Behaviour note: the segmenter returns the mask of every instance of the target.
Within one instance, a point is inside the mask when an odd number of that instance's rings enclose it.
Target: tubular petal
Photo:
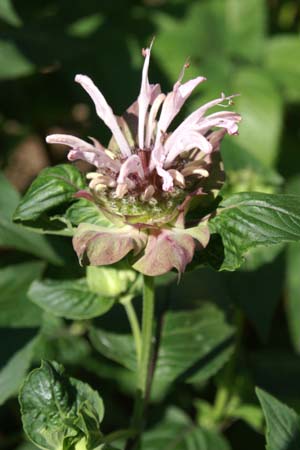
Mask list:
[[[127,156],[127,157],[131,155],[131,150],[128,143],[121,130],[111,108],[106,101],[103,95],[90,78],[84,75],[76,75],[75,81],[82,85],[82,86],[91,97],[95,105],[97,114],[103,121],[111,131],[115,138],[118,145],[123,156]]]
[[[140,158],[136,155],[132,155],[122,164],[118,178],[118,183],[125,183],[127,178],[129,174],[133,174],[135,173],[142,179],[145,177]]]

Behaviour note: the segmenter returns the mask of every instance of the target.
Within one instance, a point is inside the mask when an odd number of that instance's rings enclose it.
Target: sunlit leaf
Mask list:
[[[88,450],[92,450],[100,444],[102,437],[99,427],[104,415],[103,403],[99,395],[88,385],[76,379],[67,377],[62,367],[56,363],[43,362],[41,367],[32,371],[26,379],[20,393],[20,398],[23,426],[28,437],[34,444],[43,449],[54,450],[61,448],[69,449],[82,440],[83,447]]]
[[[46,280],[36,281],[32,284],[28,294],[29,298],[37,305],[56,316],[71,319],[88,319],[105,314],[114,304],[114,299],[104,297],[89,290],[86,279],[72,280]]]
[[[300,197],[289,195],[277,195],[257,193],[241,193],[228,198],[220,204],[220,208],[216,217],[209,222],[211,232],[219,234],[222,238],[223,250],[212,242],[211,257],[212,259],[214,250],[225,253],[221,257],[222,261],[220,267],[221,270],[234,270],[240,266],[244,259],[244,255],[251,249],[261,245],[267,246],[281,243],[299,241],[300,239]]]

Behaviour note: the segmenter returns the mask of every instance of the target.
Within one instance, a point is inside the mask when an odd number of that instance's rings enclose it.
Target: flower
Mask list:
[[[148,78],[151,46],[143,50],[144,62],[140,92],[137,100],[128,109],[123,117],[116,117],[102,94],[90,78],[84,75],[76,75],[75,79],[85,90],[94,102],[97,114],[112,132],[112,139],[106,149],[93,137],[90,143],[71,135],[55,134],[46,137],[46,142],[70,146],[68,159],[72,161],[82,159],[95,166],[96,170],[87,174],[89,191],[77,194],[95,202],[103,213],[116,226],[107,228],[87,223],[80,224],[73,239],[73,245],[81,261],[93,265],[113,264],[133,251],[134,269],[148,275],[160,275],[175,267],[181,274],[192,259],[196,248],[200,249],[206,246],[209,240],[209,232],[205,215],[199,217],[195,226],[190,227],[186,220],[187,212],[196,205],[207,211],[208,200],[214,197],[221,187],[224,179],[219,150],[221,141],[226,133],[233,135],[238,133],[239,114],[225,110],[207,115],[208,110],[217,105],[226,106],[232,104],[232,96],[227,97],[223,94],[218,98],[199,107],[171,132],[170,125],[194,89],[206,80],[201,75],[182,84],[182,79],[189,64],[185,64],[172,91],[167,94],[162,93],[159,84],[150,84]]]

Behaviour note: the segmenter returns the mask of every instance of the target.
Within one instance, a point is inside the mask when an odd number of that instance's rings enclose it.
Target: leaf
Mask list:
[[[91,328],[89,336],[93,345],[96,349],[98,351],[105,356],[110,359],[121,364],[122,365],[132,371],[136,371],[136,359],[135,348],[133,339],[131,335],[118,334],[114,333],[98,328]]]
[[[1,311],[0,320],[0,326],[5,327],[28,327],[39,326],[41,322],[41,317],[42,313],[40,309],[30,302],[27,293],[29,286],[35,279],[40,277],[45,265],[41,262],[28,262],[30,263],[25,263],[8,266],[6,268],[0,269],[0,290],[1,294],[0,301],[0,307]]]
[[[296,241],[300,241],[300,197],[289,195],[277,195],[257,193],[240,193],[232,196],[221,203],[217,215],[209,223],[211,233],[217,233],[222,237],[223,249],[221,248],[220,244],[216,239],[211,241],[211,246],[208,250],[208,257],[212,265],[218,264],[220,270],[235,270],[242,264],[245,254],[251,249],[263,245],[267,246],[277,244]],[[225,253],[221,256],[222,251]]]
[[[298,35],[288,34],[285,35],[281,34],[271,38],[266,41],[264,59],[265,65],[274,79],[280,83],[284,95],[286,99],[294,102],[300,100],[300,88],[299,84],[300,70],[300,40]]]
[[[34,350],[37,343],[37,338],[34,338],[21,349],[14,354],[7,363],[0,371],[0,405],[2,405],[7,399],[16,394],[30,366],[34,354]]]
[[[289,332],[295,350],[299,355],[300,351],[300,317],[299,313],[300,309],[300,279],[299,275],[300,259],[300,243],[292,243],[288,245],[286,255],[286,286],[287,300],[285,304],[287,316]],[[289,194],[300,194],[300,176],[296,176],[288,181],[286,189]]]
[[[241,57],[246,60],[252,62],[259,61],[262,54],[266,31],[266,8],[264,0],[248,0],[245,2],[238,0],[226,0],[226,18],[227,32],[225,36],[228,44],[228,51],[236,57]]]
[[[155,450],[159,449],[170,450],[230,450],[230,446],[222,435],[215,431],[201,428],[194,425],[190,418],[181,411],[176,408],[169,408],[163,421],[152,429],[144,433],[142,437],[142,450]]]
[[[161,397],[172,382],[188,379],[189,382],[200,382],[215,374],[227,361],[231,354],[233,329],[225,321],[222,312],[212,305],[205,305],[198,309],[189,311],[169,312],[164,317],[153,382],[153,397]],[[90,333],[91,342],[98,351],[108,358],[119,363],[132,371],[136,371],[136,360],[134,343],[131,335],[118,334],[94,327]]]
[[[226,323],[223,313],[215,306],[211,304],[204,304],[201,308],[188,311],[172,311],[166,314],[163,320],[163,324],[153,383],[153,389],[160,391],[173,382],[186,379],[190,382],[201,382],[213,375],[226,363],[230,356],[233,348],[232,344],[233,328]]]
[[[278,90],[271,77],[261,69],[252,67],[238,69],[232,82],[232,91],[241,95],[235,99],[235,110],[239,112],[244,118],[240,126],[239,131],[238,144],[250,152],[267,165],[272,166],[276,160],[279,142],[282,126],[282,101]]]
[[[2,193],[0,203],[0,246],[7,248],[11,248],[29,253],[41,258],[45,259],[50,262],[57,265],[61,264],[61,260],[44,237],[32,233],[13,223],[12,224],[11,217],[13,212],[16,207],[19,200],[19,195],[15,189],[10,184],[3,174],[0,172],[0,188]]]
[[[1,39],[0,42],[0,80],[4,80],[17,78],[30,75],[34,72],[34,67],[32,63],[21,53],[13,42],[8,41]]]
[[[20,202],[16,210],[13,218],[15,222],[20,223],[34,227],[41,227],[45,229],[57,229],[64,228],[67,226],[57,219],[58,208],[75,200],[74,195],[80,190],[85,189],[85,184],[82,176],[76,167],[69,164],[63,164],[54,167],[50,167],[42,170],[38,176],[34,181]]]
[[[68,280],[54,280],[47,279],[40,281],[35,281],[31,286],[28,293],[29,298],[37,305],[46,311],[51,313],[56,316],[77,320],[89,319],[95,317],[105,314],[114,304],[114,299],[101,296],[89,290],[86,279]]]
[[[15,26],[19,26],[21,25],[21,21],[17,14],[16,13],[12,4],[11,0],[1,0],[0,7],[0,18],[4,20],[11,25]]]
[[[83,448],[91,450],[101,443],[102,437],[99,428],[103,418],[104,412],[103,402],[97,392],[90,388],[90,386],[78,380],[66,376],[62,367],[56,363],[43,362],[40,368],[33,370],[26,379],[20,393],[20,399],[23,427],[28,437],[34,444],[43,449],[56,450],[60,448],[71,449],[76,444],[83,440]]]
[[[84,199],[80,199],[70,206],[66,212],[66,218],[73,224],[77,226],[81,223],[86,222],[84,223],[89,223],[98,225],[104,227],[104,226],[111,227],[113,226],[111,222],[103,215],[97,206],[93,203],[89,201]]]
[[[242,192],[255,192],[276,193],[283,182],[282,177],[273,169],[265,164],[248,151],[242,148],[238,144],[238,139],[233,140],[226,136],[223,142],[221,151],[226,175],[226,181],[225,185],[222,189],[222,196],[227,197],[235,193]]]
[[[256,392],[264,412],[267,424],[267,432],[266,436],[267,444],[267,450],[300,450],[300,418],[293,409],[290,408],[266,392],[258,388],[257,387]]]

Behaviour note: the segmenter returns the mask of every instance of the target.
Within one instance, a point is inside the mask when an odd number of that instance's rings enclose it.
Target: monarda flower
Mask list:
[[[192,113],[171,132],[170,125],[192,92],[205,78],[200,76],[182,84],[186,63],[172,91],[166,94],[162,93],[159,84],[149,84],[148,73],[151,47],[143,50],[144,62],[140,92],[137,100],[128,109],[122,117],[116,117],[102,94],[90,78],[84,75],[77,75],[74,80],[82,85],[93,101],[98,115],[112,132],[112,139],[106,149],[95,138],[88,142],[70,135],[54,134],[47,137],[47,143],[64,144],[71,148],[67,156],[70,161],[83,160],[95,166],[95,170],[85,175],[89,181],[88,190],[78,194],[94,202],[100,210],[112,223],[112,227],[102,227],[89,223],[81,223],[75,233],[73,240],[74,248],[81,262],[96,266],[116,263],[130,253],[132,258],[133,268],[147,275],[153,276],[163,274],[175,267],[181,274],[193,258],[195,250],[200,250],[208,244],[209,238],[208,219],[209,205],[222,186],[224,178],[219,150],[221,141],[226,133],[232,135],[237,134],[240,116],[234,112],[222,110],[208,115],[208,110],[216,105],[229,106],[233,96],[227,97],[223,94],[218,98],[201,106]]]

